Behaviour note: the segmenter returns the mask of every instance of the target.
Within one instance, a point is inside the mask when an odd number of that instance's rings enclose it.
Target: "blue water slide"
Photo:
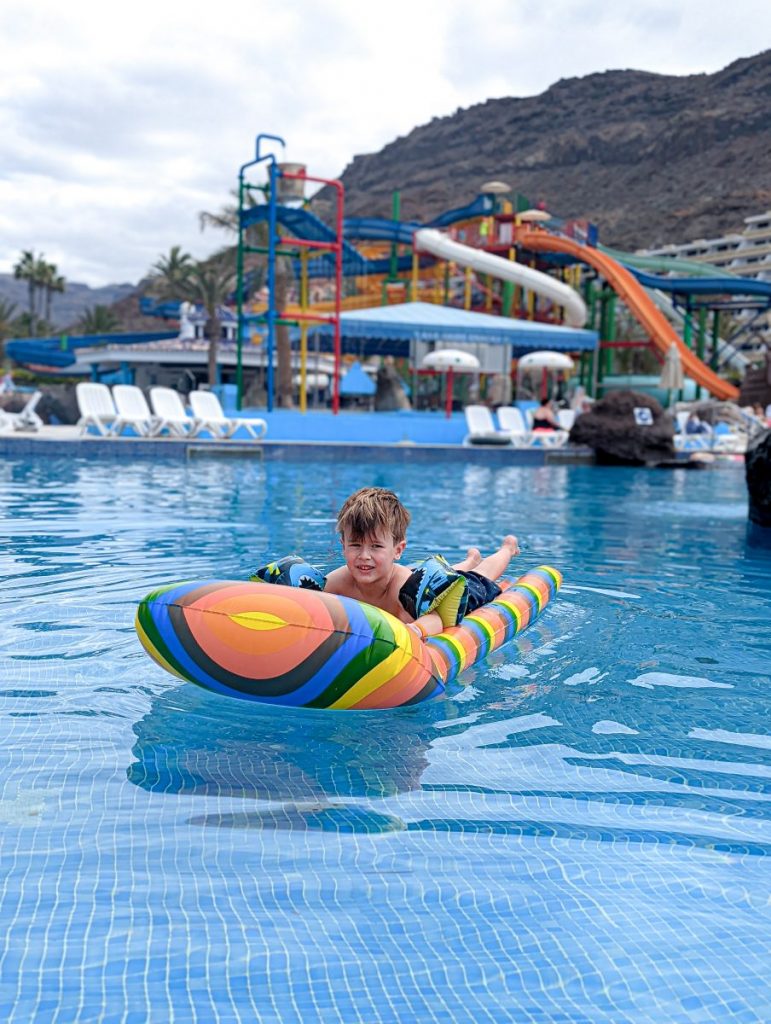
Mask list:
[[[771,283],[755,279],[735,277],[692,278],[686,277],[670,277],[646,272],[625,264],[627,270],[645,287],[672,293],[687,295],[729,295],[762,297],[768,300],[771,306]]]
[[[82,348],[115,347],[169,339],[178,337],[178,330],[166,332],[138,332],[127,334],[88,336],[58,336],[54,337],[10,340],[6,344],[6,353],[13,360],[23,365],[38,365],[55,368],[65,368],[77,362],[77,349]]]

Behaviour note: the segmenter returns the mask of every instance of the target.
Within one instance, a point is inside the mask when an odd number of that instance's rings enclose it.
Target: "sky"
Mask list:
[[[230,201],[240,166],[253,159],[257,134],[279,135],[286,145],[272,148],[278,158],[307,164],[309,175],[337,178],[356,154],[375,152],[420,124],[495,97],[537,95],[559,80],[611,69],[631,68],[676,75],[710,72],[771,47],[771,4],[766,0],[532,0],[304,0],[136,0],[120,5],[82,0],[2,0],[0,20],[0,272],[11,272],[23,248],[42,253],[67,279],[95,286],[138,281],[175,244],[201,259],[230,240],[219,231],[199,228],[199,211],[219,209]]]

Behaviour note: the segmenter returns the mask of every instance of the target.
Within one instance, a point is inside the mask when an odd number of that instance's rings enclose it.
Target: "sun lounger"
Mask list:
[[[562,430],[568,432],[571,430],[576,418],[576,411],[572,409],[559,409],[557,413],[558,421]]]
[[[21,411],[13,412],[4,409],[0,410],[0,428],[11,428],[17,431],[37,432],[44,423],[35,410],[37,405],[42,396],[42,391],[35,391],[30,397]]]
[[[674,438],[674,446],[676,451],[700,451],[711,450],[713,445],[713,435],[712,428],[707,424],[702,422],[702,432],[687,433],[687,423],[691,414],[687,411],[676,412],[676,432]]]
[[[256,440],[264,436],[267,430],[266,420],[259,418],[237,417],[226,416],[217,395],[210,391],[197,390],[190,393],[189,398],[192,411],[196,421],[196,433],[200,433],[205,430],[217,438],[232,438],[239,429],[243,429],[251,438]]]
[[[143,393],[139,387],[131,385],[115,385],[112,390],[113,399],[117,413],[117,417],[111,429],[112,434],[119,436],[125,427],[131,426],[136,433],[143,437],[153,435],[155,427],[155,419],[152,414]]]
[[[500,406],[497,410],[498,422],[502,430],[508,433],[514,446],[526,446],[529,441],[530,431],[522,412],[517,406]]]
[[[486,406],[476,405],[469,405],[464,408],[464,413],[468,429],[468,433],[463,444],[484,445],[511,445],[511,437],[508,431],[496,430],[491,411]]]
[[[109,436],[117,417],[117,413],[110,390],[107,385],[95,382],[81,382],[76,385],[76,395],[80,416],[77,424],[82,435],[91,427],[94,427],[99,435],[105,437]]]
[[[194,437],[197,432],[197,421],[187,415],[179,393],[168,387],[152,387],[150,391],[150,402],[155,418],[154,436],[158,436],[165,430],[176,437]]]

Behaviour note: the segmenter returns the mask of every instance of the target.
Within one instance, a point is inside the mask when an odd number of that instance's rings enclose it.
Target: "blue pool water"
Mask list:
[[[308,461],[202,460],[179,464],[8,459],[0,468],[0,713],[2,717],[0,804],[3,881],[0,1019],[9,1022],[361,1022],[754,1022],[771,1020],[771,731],[768,717],[771,657],[771,561],[745,545],[746,501],[741,467],[705,472],[368,464],[351,459],[314,468]],[[532,629],[464,676],[443,700],[393,712],[343,713],[263,708],[210,694],[166,675],[140,650],[131,622],[136,601],[155,584],[214,575],[238,577],[269,556],[295,550],[327,566],[335,561],[334,512],[343,497],[366,482],[395,487],[413,512],[408,557],[439,549],[456,558],[472,543],[487,549],[511,529],[522,538],[522,570],[546,561],[564,570],[565,589]]]

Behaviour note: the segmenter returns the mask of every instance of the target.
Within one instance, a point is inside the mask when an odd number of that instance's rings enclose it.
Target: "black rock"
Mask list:
[[[771,541],[771,429],[756,434],[749,442],[745,456],[746,478],[749,496],[749,519],[751,523],[770,530],[769,538]]]
[[[392,411],[407,410],[411,408],[411,404],[405,392],[401,378],[395,368],[391,357],[386,357],[377,372],[376,383],[376,392],[374,402],[375,411]]]
[[[657,465],[674,459],[674,422],[655,399],[640,393],[626,390],[613,392],[595,403],[590,410],[577,417],[570,433],[570,443],[594,448],[598,463],[606,465]]]

